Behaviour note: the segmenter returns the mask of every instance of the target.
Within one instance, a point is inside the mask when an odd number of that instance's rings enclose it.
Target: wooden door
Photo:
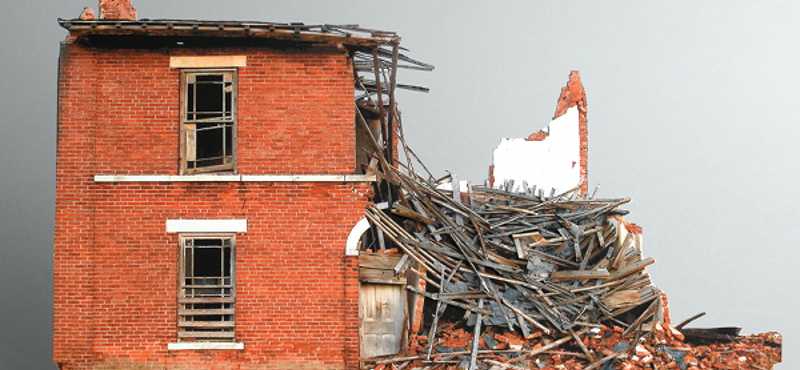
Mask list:
[[[367,358],[376,356],[397,354],[400,349],[404,315],[403,285],[366,284],[362,283],[359,296],[360,336],[360,357]]]

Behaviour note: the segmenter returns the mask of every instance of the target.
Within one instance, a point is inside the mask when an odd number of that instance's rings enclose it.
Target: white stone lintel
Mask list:
[[[170,56],[170,68],[213,68],[236,67],[246,67],[247,63],[247,57],[244,55],[220,55],[216,56]]]
[[[247,232],[247,219],[168,219],[166,222],[166,230],[170,233],[197,233],[201,232],[205,233],[222,232]]]
[[[314,174],[310,175],[298,174],[292,174],[288,175],[242,175],[241,181],[246,182],[371,182],[376,181],[376,175],[352,174],[343,175],[339,174]]]
[[[224,175],[200,174],[198,175],[94,175],[94,182],[101,183],[116,183],[163,182],[372,182],[376,181],[376,175],[371,175],[356,174],[338,175],[317,174],[311,175],[294,174],[286,175]]]

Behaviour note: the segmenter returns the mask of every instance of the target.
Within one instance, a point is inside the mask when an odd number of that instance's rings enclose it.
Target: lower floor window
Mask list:
[[[194,234],[180,236],[181,253],[179,297],[178,336],[180,341],[235,341],[235,236],[231,234]]]

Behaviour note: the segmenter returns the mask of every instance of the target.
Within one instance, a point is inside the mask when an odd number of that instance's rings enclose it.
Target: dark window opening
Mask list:
[[[181,283],[179,295],[179,339],[183,341],[231,341],[235,339],[235,330],[234,235],[210,236],[181,236]]]

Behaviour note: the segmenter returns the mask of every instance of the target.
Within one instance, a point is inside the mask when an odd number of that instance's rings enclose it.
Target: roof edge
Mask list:
[[[58,24],[72,34],[81,35],[112,35],[170,36],[174,35],[206,37],[210,36],[227,37],[258,37],[311,42],[338,43],[361,46],[376,46],[401,42],[396,32],[366,29],[354,25],[306,25],[302,23],[289,23],[226,21],[211,21],[178,19],[102,20],[66,19],[58,18]]]

